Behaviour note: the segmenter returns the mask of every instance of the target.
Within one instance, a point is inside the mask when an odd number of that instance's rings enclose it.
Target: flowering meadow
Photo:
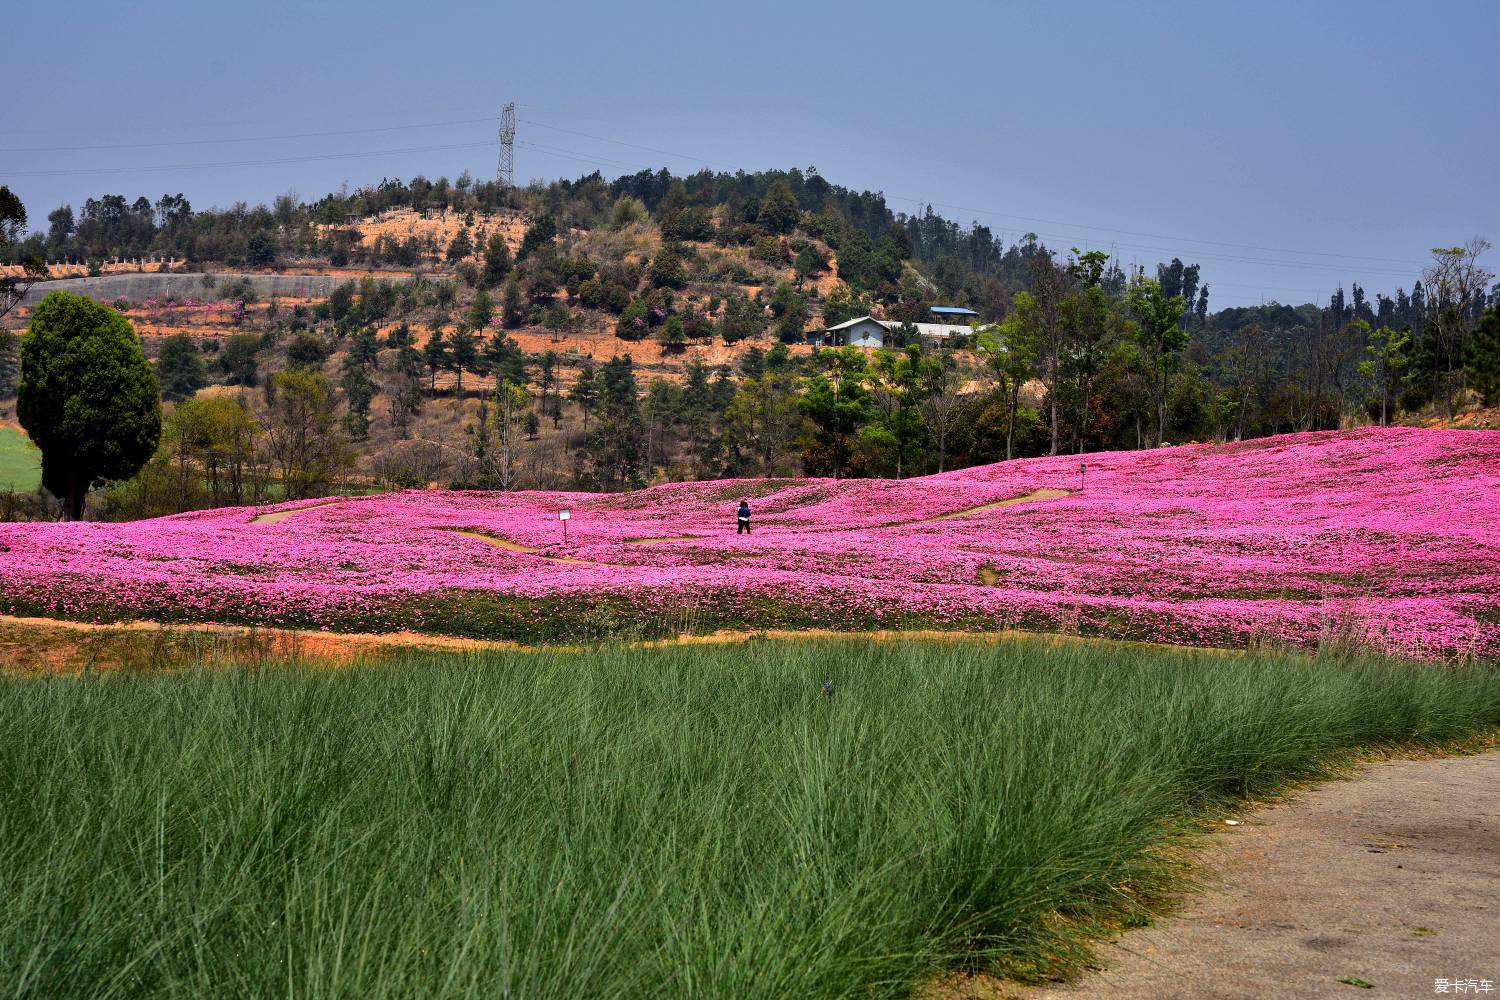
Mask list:
[[[405,628],[498,638],[563,639],[640,627],[649,632],[708,627],[973,628],[1017,627],[1196,645],[1239,645],[1262,641],[1309,645],[1332,637],[1417,656],[1500,655],[1500,432],[1373,428],[1283,436],[1240,443],[1022,460],[910,480],[739,480],[670,484],[624,495],[415,491],[301,502],[276,508],[212,510],[135,523],[0,524],[0,608],[7,612],[107,620],[212,621],[353,631]],[[735,508],[743,497],[753,509],[753,535],[735,534]],[[565,545],[557,511],[572,509]]]

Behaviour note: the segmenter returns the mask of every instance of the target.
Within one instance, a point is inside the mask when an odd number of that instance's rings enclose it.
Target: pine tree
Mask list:
[[[483,275],[483,284],[489,288],[501,283],[510,275],[514,262],[507,243],[502,235],[497,233],[488,240],[485,249],[485,261]]]
[[[495,377],[497,386],[505,381],[514,386],[523,387],[529,384],[528,359],[515,340],[502,331],[496,331],[485,346],[484,352],[485,360],[491,374]]]
[[[431,391],[436,392],[436,375],[441,370],[446,370],[448,366],[448,346],[445,333],[441,327],[435,327],[422,352],[423,361],[429,370],[431,379],[430,386]]]
[[[1482,394],[1485,406],[1500,406],[1500,303],[1490,307],[1484,312],[1468,346],[1466,361],[1466,372],[1472,387]]]
[[[446,261],[451,264],[461,261],[472,255],[473,251],[473,244],[467,228],[461,228],[450,243],[446,252]]]
[[[447,363],[448,369],[454,372],[456,377],[455,393],[459,398],[463,397],[463,375],[465,371],[474,372],[479,363],[478,339],[474,333],[466,327],[459,327],[450,339]]]
[[[598,395],[593,364],[583,364],[570,392],[570,399],[578,408],[582,416],[584,433],[587,435],[589,417],[594,410],[597,403]]]
[[[508,329],[513,329],[521,325],[525,318],[520,288],[516,279],[512,277],[506,284],[502,300],[501,314],[503,326]]]

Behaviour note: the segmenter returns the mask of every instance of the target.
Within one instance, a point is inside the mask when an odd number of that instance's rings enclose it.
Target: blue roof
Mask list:
[[[973,310],[961,307],[941,306],[934,306],[929,310],[935,314],[958,315],[976,316],[979,314]]]

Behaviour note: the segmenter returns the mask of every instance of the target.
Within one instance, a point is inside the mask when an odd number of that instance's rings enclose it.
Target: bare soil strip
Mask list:
[[[994,509],[1026,503],[1063,497],[1072,494],[1070,490],[1051,488],[1040,488],[1030,493],[943,514],[906,521],[893,522],[872,526],[880,528],[898,527],[960,518]],[[647,545],[696,540],[709,536],[697,535],[631,538],[625,540],[626,545]],[[864,529],[844,528],[817,529],[817,533],[837,533]],[[764,524],[773,528],[778,523],[774,520],[766,520]]]
[[[961,518],[985,511],[1019,504],[1068,496],[1073,491],[1056,488],[1041,488],[1027,494],[948,513],[921,519],[910,523],[923,523]]]
[[[1072,491],[1053,488],[1041,488],[1030,493],[953,512],[901,523],[906,524],[956,519],[989,510],[1018,504],[1068,496]],[[304,511],[337,504],[340,500],[334,499],[290,509],[264,513],[251,518],[249,524],[276,524]],[[539,550],[480,532],[456,529],[446,529],[514,551],[537,554]],[[625,539],[624,543],[630,545],[647,545],[696,540],[708,536],[696,535],[658,536]],[[539,556],[562,562],[594,564],[564,557]]]
[[[1227,823],[1202,861],[1209,874],[1208,890],[1158,926],[1130,932],[1101,951],[1101,969],[1072,985],[1038,990],[987,982],[962,995],[1056,1000],[1079,997],[1160,1000],[1173,998],[1354,997],[1414,997],[1434,995],[1444,980],[1500,982],[1500,751],[1473,756],[1383,761],[1362,766],[1351,780],[1326,783]]]
[[[447,528],[443,530],[492,545],[506,550],[531,555],[537,558],[555,562],[579,565],[610,565],[564,556],[543,555],[538,548],[522,545],[488,533],[466,529]]]
[[[0,672],[27,674],[77,672],[84,669],[169,668],[197,665],[226,666],[294,659],[332,666],[389,659],[407,651],[486,652],[579,652],[587,647],[580,645],[528,645],[509,641],[464,638],[416,632],[358,633],[264,628],[206,623],[165,624],[153,621],[94,623],[57,619],[0,615]],[[865,641],[1027,642],[1057,645],[1120,646],[1122,641],[1015,630],[983,632],[924,630],[887,630],[852,632],[817,630],[726,631],[626,643],[631,648],[749,643],[760,641]],[[1206,657],[1237,656],[1243,651],[1207,648],[1195,651]],[[1127,642],[1138,647],[1152,644]]]
[[[265,513],[253,517],[248,523],[253,524],[274,524],[279,523],[294,515],[317,508],[335,505],[341,502],[340,500],[328,500],[295,508]]]

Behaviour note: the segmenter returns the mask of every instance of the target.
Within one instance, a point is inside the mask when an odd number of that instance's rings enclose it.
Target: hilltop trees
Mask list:
[[[775,234],[789,234],[797,223],[800,213],[796,198],[785,179],[772,183],[764,198],[760,202],[756,220],[766,230]]]
[[[17,397],[17,418],[42,452],[42,484],[63,503],[66,517],[81,518],[88,490],[99,481],[130,478],[153,455],[161,435],[161,408],[157,381],[133,328],[120,314],[89,299],[62,292],[52,292],[37,306],[21,345],[22,374]]]

